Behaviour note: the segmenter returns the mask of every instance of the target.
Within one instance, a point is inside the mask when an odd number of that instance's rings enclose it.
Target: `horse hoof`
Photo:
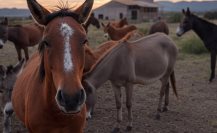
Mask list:
[[[163,112],[167,112],[168,111],[167,107],[164,107],[162,111]]]
[[[114,128],[112,132],[110,133],[116,133],[120,132],[120,128]]]
[[[160,120],[160,114],[157,114],[155,118],[156,120]]]
[[[126,130],[127,132],[132,131],[132,126],[127,126]]]

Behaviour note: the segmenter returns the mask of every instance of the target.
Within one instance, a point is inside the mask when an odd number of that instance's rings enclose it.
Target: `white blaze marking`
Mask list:
[[[0,39],[0,45],[4,46],[5,43],[4,43],[2,39]]]
[[[64,38],[64,68],[66,72],[72,70],[73,68],[73,64],[71,54],[70,39],[70,38],[74,32],[74,30],[66,23],[62,23],[60,29],[61,33]]]
[[[183,31],[180,27],[177,27],[176,34],[180,35],[184,32]]]

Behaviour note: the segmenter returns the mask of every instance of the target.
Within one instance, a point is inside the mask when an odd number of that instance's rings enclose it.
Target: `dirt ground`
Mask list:
[[[211,84],[208,81],[210,71],[209,66],[210,60],[208,55],[190,55],[180,54],[175,69],[178,92],[179,96],[179,100],[177,100],[170,88],[170,98],[169,111],[161,114],[161,120],[154,120],[156,111],[159,97],[160,86],[160,82],[147,86],[135,85],[134,91],[133,112],[133,129],[131,133],[217,133],[217,78]],[[88,121],[85,129],[85,133],[110,133],[116,121],[116,111],[113,91],[109,82],[100,87],[97,91],[98,98],[94,114],[92,119]],[[16,58],[15,49],[10,45],[6,48],[6,52],[4,49],[0,51],[0,63],[4,62],[4,65],[15,64]],[[12,124],[13,133],[27,133],[27,132],[20,122],[13,117]],[[125,130],[127,122],[127,113],[125,105],[125,96],[123,99],[124,104],[123,107],[123,120],[121,130],[122,133],[125,133]],[[0,116],[0,132],[2,132],[2,113]],[[123,88],[122,92],[125,94]]]

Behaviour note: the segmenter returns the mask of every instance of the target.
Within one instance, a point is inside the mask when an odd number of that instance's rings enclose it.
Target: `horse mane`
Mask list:
[[[196,18],[205,23],[210,24],[210,26],[217,26],[217,25],[206,20],[201,18],[194,14],[192,14],[190,15]]]

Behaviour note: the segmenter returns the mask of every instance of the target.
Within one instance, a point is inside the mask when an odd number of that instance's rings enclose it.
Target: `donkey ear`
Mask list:
[[[29,8],[31,13],[33,17],[37,22],[38,23],[41,25],[46,25],[46,16],[50,14],[50,13],[47,9],[42,6],[35,0],[27,0],[28,9]]]
[[[8,19],[9,18],[5,17],[3,23],[1,24],[8,25]]]
[[[86,0],[83,4],[74,11],[74,13],[79,14],[79,22],[84,23],[85,23],[85,22],[88,18],[91,12],[93,6],[94,0]]]
[[[0,22],[0,24],[5,25],[7,26],[8,24],[8,18],[6,16],[2,22]]]
[[[186,15],[189,15],[187,16],[191,15],[191,12],[188,6],[187,8]]]
[[[182,12],[185,16],[186,12],[184,9],[183,10],[182,8]]]

